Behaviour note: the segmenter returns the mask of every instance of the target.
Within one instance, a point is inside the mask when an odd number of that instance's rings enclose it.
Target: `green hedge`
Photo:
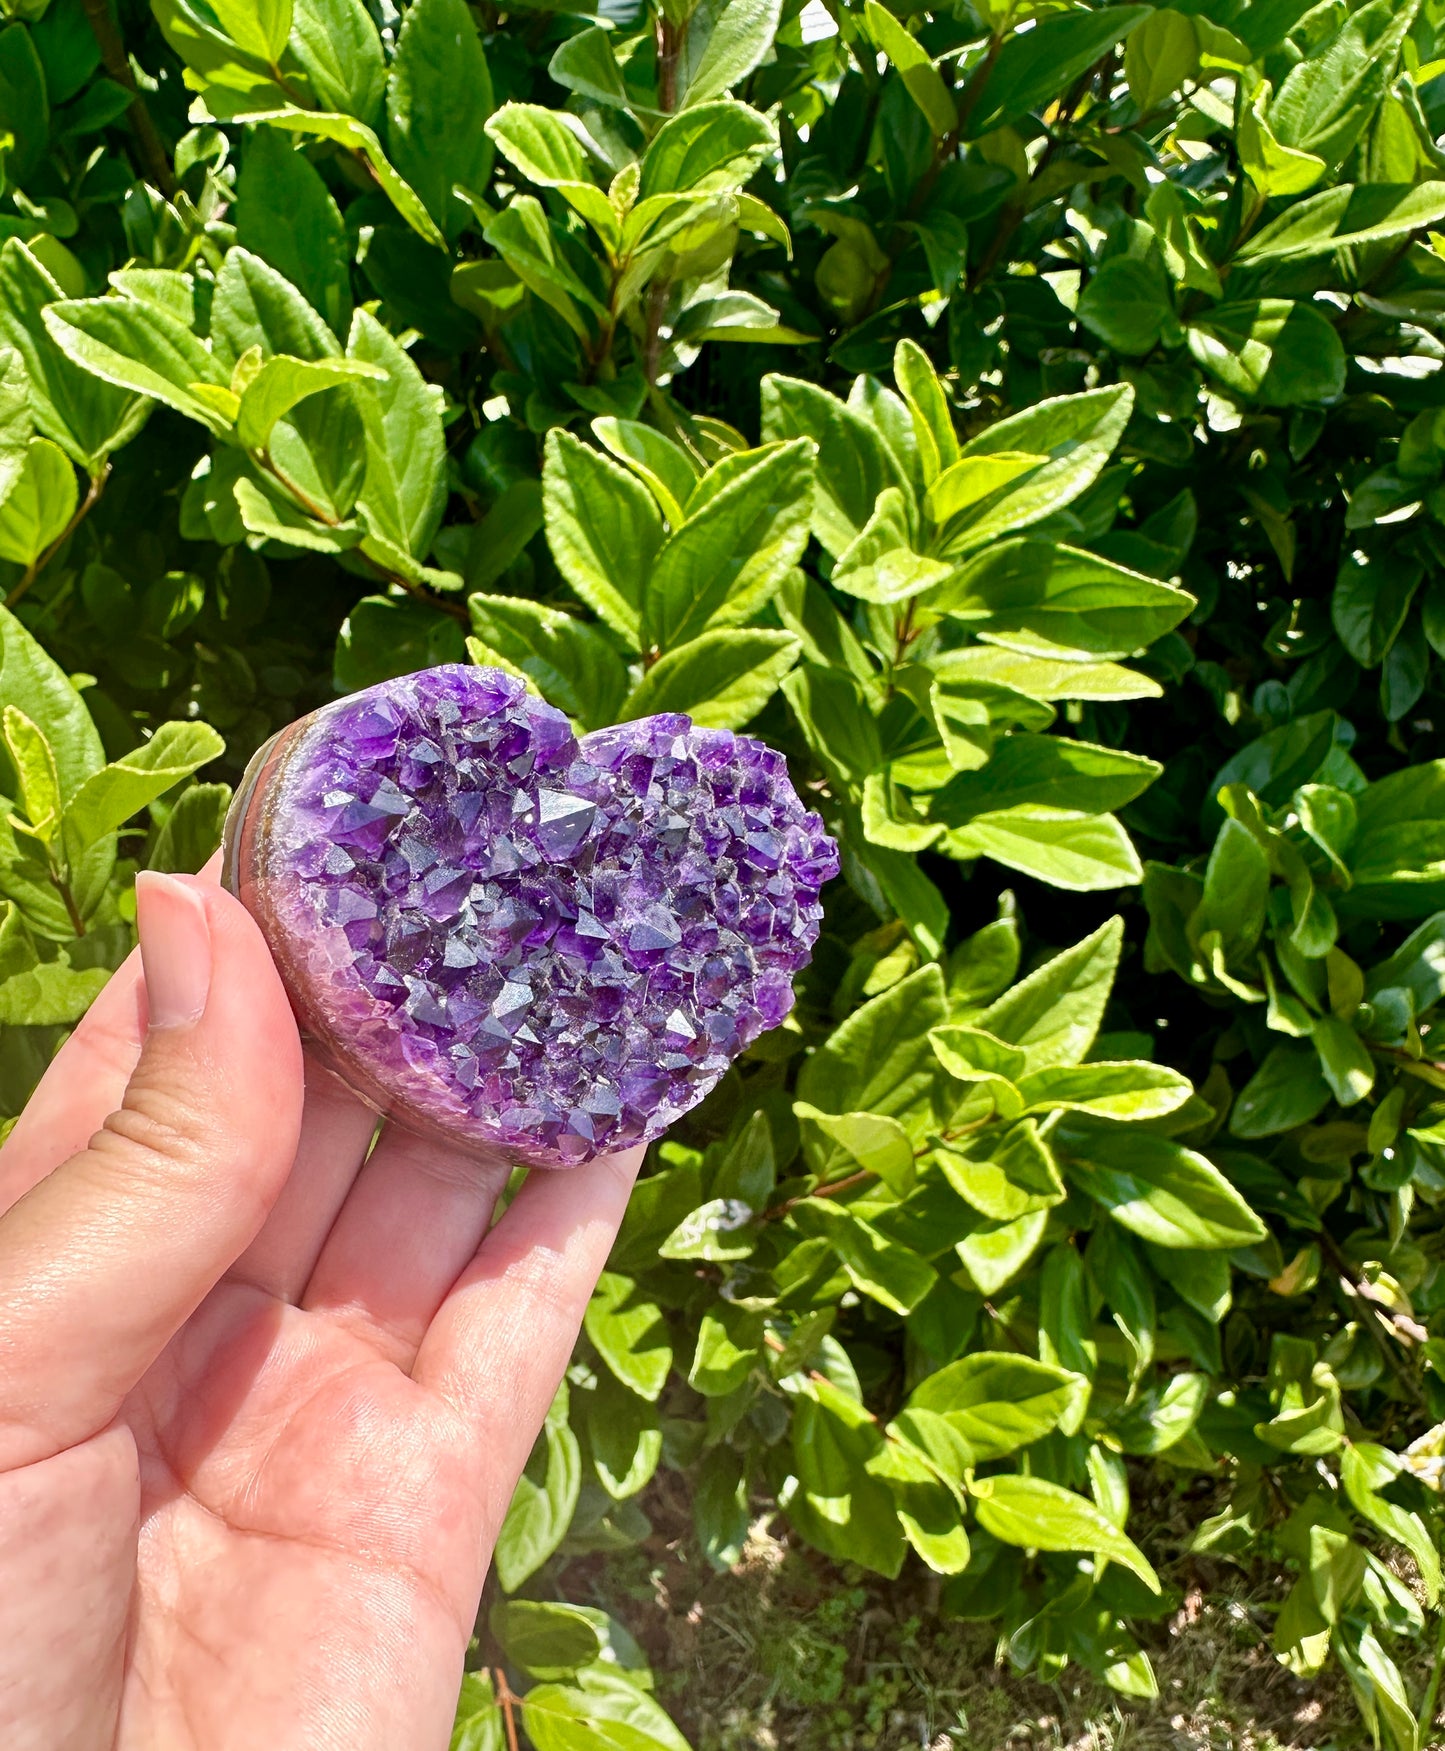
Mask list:
[[[195,868],[214,844],[230,781],[267,733],[338,690],[466,654],[516,671],[585,728],[674,708],[771,738],[843,844],[844,869],[797,1010],[653,1156],[496,1555],[500,1585],[463,1698],[459,1746],[505,1743],[491,1671],[534,1748],[680,1746],[620,1623],[552,1601],[567,1557],[640,1540],[655,1468],[681,1472],[707,1559],[733,1564],[756,1512],[839,1563],[939,1574],[942,1613],[997,1621],[1010,1660],[1050,1678],[1075,1661],[1134,1698],[1156,1685],[1132,1626],[1173,1609],[1131,1521],[1131,1493],[1203,1481],[1194,1550],[1284,1563],[1274,1648],[1301,1677],[1338,1660],[1378,1745],[1415,1751],[1436,1709],[1400,1676],[1441,1590],[1438,1489],[1445,1444],[1445,1069],[1432,1044],[1445,964],[1445,229],[1445,9],[1435,0],[1191,0],[1183,7],[971,0],[912,14],[867,0],[599,0],[598,10],[390,0],[9,0],[0,42],[0,657],[0,1112],[15,1115],[54,1048],[130,944],[134,867]]]

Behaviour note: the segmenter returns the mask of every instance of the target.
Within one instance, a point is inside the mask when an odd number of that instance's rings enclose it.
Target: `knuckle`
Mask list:
[[[210,1156],[216,1141],[202,1103],[192,1102],[174,1091],[133,1080],[122,1107],[108,1116],[90,1144],[92,1152],[103,1158],[121,1158],[133,1171],[151,1167],[173,1171],[198,1166]]]

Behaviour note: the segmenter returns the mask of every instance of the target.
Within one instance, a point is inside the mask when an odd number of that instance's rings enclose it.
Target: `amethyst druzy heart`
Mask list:
[[[226,878],[261,921],[303,1027],[357,1092],[405,1124],[537,1165],[566,1166],[657,1136],[713,1088],[734,1057],[791,1009],[791,979],[808,961],[820,922],[819,889],[838,872],[836,847],[793,792],[782,756],[750,736],[695,728],[685,715],[657,716],[575,738],[567,718],[497,670],[448,665],[377,685],[302,719],[257,758],[227,826]]]

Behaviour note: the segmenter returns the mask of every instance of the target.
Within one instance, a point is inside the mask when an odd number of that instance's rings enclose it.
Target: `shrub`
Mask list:
[[[1432,1043],[1445,977],[1445,231],[1445,45],[1438,6],[1392,0],[1191,0],[1179,7],[981,0],[913,14],[868,0],[615,0],[594,14],[447,0],[120,0],[23,0],[0,35],[5,192],[0,221],[0,678],[1,1110],[11,1115],[129,942],[135,862],[195,868],[215,842],[228,782],[267,733],[333,692],[465,654],[516,671],[585,728],[661,709],[769,736],[842,842],[845,869],[797,1009],[652,1158],[498,1548],[499,1599],[461,1703],[458,1744],[500,1746],[504,1715],[538,1746],[678,1746],[626,1631],[605,1613],[549,1602],[559,1562],[643,1538],[655,1469],[682,1473],[706,1558],[729,1566],[758,1510],[837,1563],[936,1572],[944,1614],[997,1620],[1009,1659],[1049,1678],[1076,1661],[1134,1698],[1155,1688],[1133,1625],[1170,1609],[1130,1511],[1140,1483],[1204,1482],[1194,1551],[1274,1554],[1298,1577],[1278,1605],[1275,1651],[1301,1677],[1339,1661],[1376,1743],[1400,1751],[1427,1735],[1437,1695],[1409,1695],[1397,1658],[1437,1603],[1445,1377],[1445,1072]]]

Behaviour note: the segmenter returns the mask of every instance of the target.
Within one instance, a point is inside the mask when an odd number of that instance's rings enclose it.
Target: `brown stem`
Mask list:
[[[168,155],[141,93],[137,88],[122,39],[110,12],[108,0],[81,0],[85,15],[101,52],[102,61],[109,76],[133,95],[128,112],[141,153],[152,181],[167,198],[174,192],[175,184]]]
[[[832,1197],[876,1177],[873,1170],[861,1169],[855,1173],[835,1182],[817,1188],[811,1192],[793,1197],[766,1213],[765,1220],[773,1221],[783,1218],[799,1205],[814,1198]]]
[[[26,594],[54,555],[65,543],[94,506],[102,492],[110,470],[109,462],[103,464],[100,473],[91,477],[87,492],[60,534],[27,569],[22,578],[6,598],[4,605],[9,610]]]
[[[658,101],[659,110],[670,114],[676,107],[677,68],[686,28],[675,26],[660,12],[656,25],[656,46]]]
[[[644,350],[644,374],[650,389],[655,389],[661,349],[661,320],[666,305],[667,285],[663,280],[656,280],[649,286],[645,318],[646,330]]]
[[[495,1689],[499,1706],[502,1712],[508,1745],[508,1751],[518,1751],[518,1736],[514,1708],[515,1702],[519,1700],[511,1689],[504,1672],[501,1668],[494,1668]]]
[[[83,937],[86,933],[84,924],[77,907],[68,882],[52,872],[51,880],[53,885],[57,890],[64,903],[76,937]]]

